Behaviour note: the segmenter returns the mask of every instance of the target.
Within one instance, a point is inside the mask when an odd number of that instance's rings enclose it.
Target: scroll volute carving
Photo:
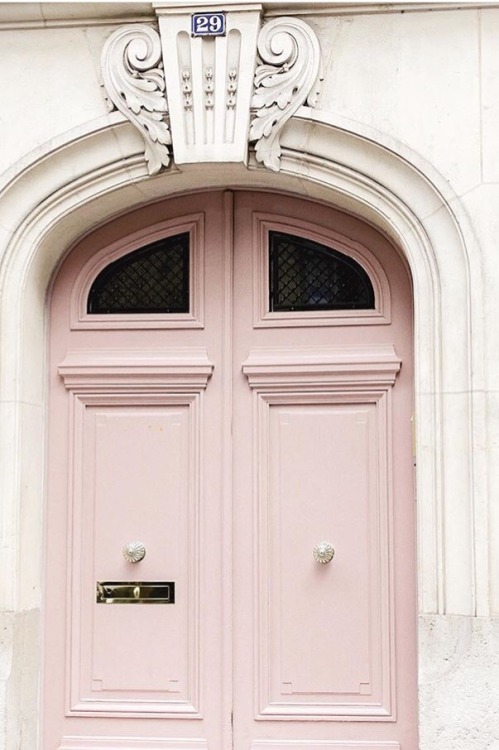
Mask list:
[[[258,36],[258,47],[259,63],[256,68],[252,104],[254,115],[250,128],[249,140],[256,142],[256,159],[275,171],[279,171],[281,154],[280,134],[285,124],[303,103],[315,107],[323,78],[320,47],[317,36],[311,27],[300,19],[290,17],[273,19],[263,26]]]
[[[133,24],[117,29],[108,39],[104,47],[102,57],[102,74],[105,88],[112,103],[120,111],[134,124],[141,133],[145,141],[145,156],[150,174],[155,174],[170,164],[170,155],[168,147],[171,143],[171,134],[166,118],[168,110],[165,88],[165,79],[162,61],[161,41],[157,30],[145,25]]]

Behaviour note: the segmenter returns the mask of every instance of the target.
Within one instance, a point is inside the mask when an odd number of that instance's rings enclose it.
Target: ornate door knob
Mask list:
[[[145,557],[146,551],[145,547],[143,543],[136,541],[134,541],[127,544],[122,548],[122,552],[124,557],[126,561],[132,563],[136,563],[140,561]]]
[[[313,551],[314,559],[318,562],[322,564],[328,563],[333,559],[335,552],[334,548],[330,542],[324,541],[319,543],[314,547]]]

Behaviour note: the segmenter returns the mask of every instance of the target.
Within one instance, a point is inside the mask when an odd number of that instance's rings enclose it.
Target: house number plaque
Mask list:
[[[226,33],[226,16],[225,12],[207,12],[203,13],[196,13],[191,15],[191,33],[193,37],[202,36],[224,36]]]

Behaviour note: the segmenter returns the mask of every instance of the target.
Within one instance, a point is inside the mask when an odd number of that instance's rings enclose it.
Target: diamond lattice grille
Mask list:
[[[309,240],[291,235],[275,232],[269,232],[270,256],[269,260],[270,282],[270,311],[287,311],[369,309],[374,309],[374,292],[372,284],[366,272],[355,260],[339,252]]]
[[[189,233],[184,233],[153,243],[120,258],[105,268],[96,278],[91,288],[88,299],[88,314],[150,313],[185,313],[189,311]]]

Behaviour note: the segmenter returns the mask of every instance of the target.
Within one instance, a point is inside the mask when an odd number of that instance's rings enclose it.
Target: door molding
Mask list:
[[[309,196],[355,214],[390,236],[407,260],[414,284],[416,349],[416,433],[418,500],[419,599],[421,613],[487,614],[489,607],[489,564],[486,545],[480,542],[488,533],[485,466],[472,460],[472,447],[484,444],[485,416],[483,396],[483,328],[479,252],[461,203],[444,179],[418,155],[397,142],[319,110],[307,111],[302,107],[288,123],[282,135],[283,156],[279,175],[258,167],[252,156],[248,170],[238,165],[219,164],[206,169],[186,166],[150,180],[144,160],[142,140],[121,114],[108,115],[74,129],[27,156],[11,170],[2,186],[0,250],[0,355],[1,359],[0,482],[2,493],[0,563],[5,574],[0,605],[6,612],[38,612],[41,601],[41,566],[44,471],[43,443],[45,398],[45,297],[52,276],[65,252],[89,229],[146,202],[192,190],[228,185],[285,191]],[[27,661],[34,666],[9,709],[19,722],[18,730],[30,747],[36,747],[37,701],[27,684],[37,684],[38,656],[38,619],[33,615],[24,638],[29,654],[20,653],[16,645],[12,680]],[[21,555],[30,562],[19,566]]]
[[[126,241],[118,240],[92,256],[83,268],[73,291],[71,303],[71,329],[89,329],[180,328],[202,328],[204,324],[204,288],[202,272],[204,259],[204,213],[197,213],[177,217],[172,220],[155,223],[145,229],[135,232],[127,237]],[[103,315],[87,314],[87,301],[91,286],[100,272],[112,262],[146,245],[184,232],[188,233],[192,259],[189,271],[189,289],[190,313],[147,314],[147,317],[135,314]]]
[[[313,224],[277,214],[256,212],[253,217],[254,291],[254,326],[259,327],[336,325],[383,324],[390,323],[391,311],[390,288],[383,268],[371,251],[366,247],[330,229],[319,228]],[[366,272],[373,286],[375,294],[375,308],[363,310],[344,310],[304,312],[268,312],[266,297],[263,290],[266,288],[269,271],[268,264],[268,232],[273,230],[296,235],[330,246],[356,260]]]
[[[306,743],[293,741],[258,741],[252,742],[251,750],[400,750],[400,746],[398,742],[349,742],[337,741],[307,741]]]
[[[258,719],[324,720],[328,719],[386,721],[394,721],[395,671],[393,564],[393,529],[389,519],[393,517],[392,479],[391,392],[401,365],[392,345],[365,345],[361,347],[336,347],[252,350],[242,369],[254,393],[254,454],[257,458],[253,485],[255,489],[254,507],[258,509],[258,551],[255,572],[256,590],[261,592],[257,621],[258,667]],[[280,509],[273,508],[269,461],[273,453],[280,454],[278,446],[272,450],[271,429],[271,408],[315,405],[319,407],[358,409],[357,419],[363,422],[369,436],[365,443],[379,446],[371,460],[377,463],[376,486],[370,499],[369,510],[372,527],[378,529],[371,539],[370,590],[377,592],[370,600],[368,617],[370,638],[369,682],[357,684],[358,689],[346,694],[336,692],[305,695],[288,682],[279,682],[271,667],[272,640],[281,643],[285,613],[278,608],[271,612],[272,590],[281,591],[279,557],[270,542],[272,518]],[[279,742],[267,746],[281,748],[294,747],[293,743]],[[324,747],[349,747],[343,743],[326,743]],[[351,746],[364,747],[366,743]]]
[[[248,378],[250,387],[256,389],[257,393],[279,390],[280,393],[287,386],[304,390],[311,386],[314,390],[319,386],[331,389],[337,389],[343,386],[360,386],[373,388],[393,385],[401,364],[392,345],[366,345],[357,347],[333,347],[317,349],[311,347],[299,349],[269,348],[252,350],[243,365],[243,371]]]
[[[208,381],[213,371],[213,365],[210,361],[206,350],[202,348],[187,347],[182,349],[122,350],[85,350],[69,351],[58,369],[67,389],[73,391],[83,390],[87,393],[110,391],[114,393],[121,388],[130,391],[154,391],[154,386],[162,392],[198,393],[207,387]]]
[[[92,736],[83,738],[74,736],[64,736],[58,750],[208,750],[207,744],[204,740],[188,739],[170,739],[166,738],[162,739],[148,738],[124,737],[108,737]],[[385,750],[384,744],[379,750]],[[390,748],[386,747],[386,750],[391,750],[391,745]],[[372,750],[378,750],[377,746]],[[358,750],[364,750],[363,746]]]

